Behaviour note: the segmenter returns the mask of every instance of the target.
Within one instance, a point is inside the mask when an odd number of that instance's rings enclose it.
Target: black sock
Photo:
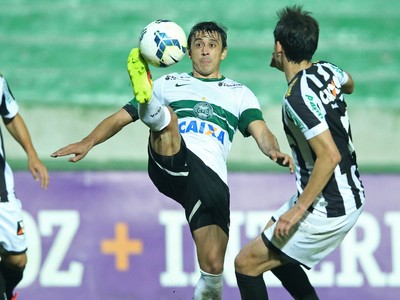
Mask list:
[[[289,263],[276,268],[271,270],[274,275],[280,280],[287,291],[297,300],[317,300],[319,299],[314,289],[309,280],[307,275],[301,266],[296,264]]]
[[[5,280],[5,291],[8,299],[11,299],[13,295],[13,290],[22,279],[23,277],[23,272],[24,268],[11,267],[7,265],[4,263],[0,263],[0,269]]]
[[[2,300],[6,299],[4,298],[5,296],[5,280],[3,276],[2,272],[0,272],[0,299]]]
[[[242,274],[235,272],[238,286],[240,291],[241,297],[242,300],[268,300],[268,295],[266,287],[263,278],[263,274],[255,277]]]

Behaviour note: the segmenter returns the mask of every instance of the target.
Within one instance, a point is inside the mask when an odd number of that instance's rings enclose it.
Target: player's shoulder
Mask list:
[[[327,68],[335,72],[343,73],[343,69],[337,65],[331,62],[326,61],[322,60],[321,60],[314,63],[313,64],[313,65],[318,67],[319,66]]]
[[[237,101],[241,101],[243,103],[254,103],[254,101],[258,102],[258,98],[255,94],[250,88],[243,84],[235,80],[234,80],[227,78],[222,78],[224,79],[218,82],[217,81],[218,88],[224,93],[226,93],[237,100]]]
[[[331,66],[331,65],[335,66],[335,64],[331,62],[324,60],[319,60],[314,62],[313,61],[313,65],[318,65],[327,66]]]
[[[163,81],[177,80],[182,79],[189,79],[192,77],[187,73],[183,73],[171,72],[173,73],[169,73],[162,76],[158,79],[156,80]]]
[[[216,82],[219,87],[223,88],[227,91],[229,91],[234,94],[239,96],[240,97],[246,97],[244,98],[251,97],[255,97],[255,96],[252,90],[244,84],[232,79],[224,77],[224,78],[217,82]]]
[[[348,80],[348,76],[342,68],[335,64],[327,61],[319,61],[313,64],[314,65],[317,67],[315,72],[320,73],[322,72],[318,69],[320,68],[324,70],[323,72],[325,73],[326,72],[330,73],[334,76],[338,78],[342,84]]]
[[[162,84],[160,85],[171,84],[175,84],[176,82],[183,81],[190,81],[192,77],[187,73],[181,73],[173,72],[164,75],[160,77],[156,80],[154,82],[155,85]]]
[[[219,85],[222,86],[230,88],[248,89],[248,87],[241,83],[235,80],[225,77],[224,77],[219,81]]]
[[[303,69],[303,71],[299,73],[289,82],[288,87],[285,94],[285,99],[290,102],[294,101],[298,101],[296,99],[300,97],[301,99],[302,97],[302,89],[304,89],[304,87],[301,83],[303,76],[306,76],[306,74]]]

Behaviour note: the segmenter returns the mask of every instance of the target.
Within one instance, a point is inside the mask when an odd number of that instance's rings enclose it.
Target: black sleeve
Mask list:
[[[129,113],[132,118],[134,122],[139,119],[139,117],[137,107],[133,106],[132,102],[134,102],[136,101],[132,101],[123,106],[123,110],[124,109]]]

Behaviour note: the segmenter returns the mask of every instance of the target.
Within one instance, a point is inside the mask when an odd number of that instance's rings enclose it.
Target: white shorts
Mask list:
[[[309,269],[313,267],[334,250],[338,246],[355,223],[363,210],[363,206],[357,210],[347,215],[338,217],[328,218],[307,212],[305,216],[297,225],[295,229],[291,231],[289,236],[285,239],[277,239],[274,235],[274,231],[276,222],[262,233],[262,237],[268,248],[271,248],[280,253],[289,261],[299,263]],[[273,219],[278,220],[280,216],[290,209],[297,200],[297,195],[295,195],[279,209],[273,215]]]
[[[17,199],[13,197],[9,197],[9,202],[0,202],[0,254],[17,254],[25,252],[27,250],[27,246],[26,237],[24,231],[24,225],[22,215],[22,209],[21,202]]]

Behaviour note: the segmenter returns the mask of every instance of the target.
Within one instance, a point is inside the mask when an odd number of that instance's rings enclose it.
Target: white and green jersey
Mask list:
[[[194,153],[208,166],[218,174],[223,181],[227,184],[227,169],[226,162],[236,130],[239,129],[244,136],[248,136],[247,127],[253,120],[263,120],[258,99],[246,86],[227,78],[215,79],[204,79],[194,78],[190,73],[171,73],[154,81],[153,94],[160,102],[172,108],[178,116],[179,129],[188,149]]]

